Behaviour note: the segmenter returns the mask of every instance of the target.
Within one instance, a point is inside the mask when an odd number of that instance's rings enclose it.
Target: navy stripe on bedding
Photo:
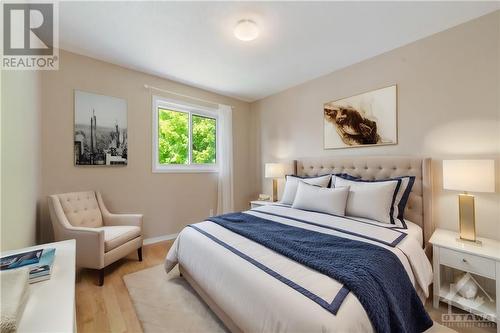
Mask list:
[[[204,235],[216,243],[222,246],[233,253],[237,255],[278,280],[310,299],[333,314],[336,315],[339,309],[349,292],[349,290],[343,285],[331,303],[329,303],[320,297],[285,277],[268,267],[231,246],[216,237],[194,225],[187,225],[190,227]]]
[[[286,257],[332,278],[341,283],[351,292],[355,295],[365,310],[376,332],[423,332],[432,326],[433,322],[427,313],[402,263],[396,255],[386,248],[362,241],[350,239],[314,231],[268,220],[252,215],[240,213],[233,213],[209,218],[208,220],[257,243]]]
[[[332,306],[338,310],[343,302],[345,298],[346,298],[350,291],[344,286],[342,286],[342,287],[337,294],[331,304]]]
[[[399,226],[373,220],[375,223],[364,220],[360,220],[357,218],[353,216],[349,216],[333,214],[324,212],[320,212],[312,210],[301,209],[297,208],[293,208],[294,209],[321,214],[338,217],[343,218],[361,223],[369,224],[377,227],[389,229],[406,229],[406,227],[401,227]],[[286,204],[282,204],[278,202],[279,203],[274,203],[273,206],[277,206],[281,207],[292,208],[292,206]],[[253,211],[257,211],[261,212],[257,209],[260,207],[256,207],[256,208],[249,209]],[[365,219],[369,220],[368,218]]]
[[[301,219],[284,215],[268,212],[263,211],[255,210],[255,212],[278,217],[290,219],[294,221],[328,229],[343,233],[373,241],[389,246],[394,247],[400,243],[407,235],[407,234],[395,228],[389,228],[372,224],[371,225],[395,232],[399,233],[398,237],[396,237],[391,243],[382,240],[365,235],[351,231],[343,229],[316,223],[314,222]],[[246,212],[241,214],[247,214]],[[342,217],[341,215],[337,217]]]
[[[381,228],[391,229],[398,230],[403,229],[407,229],[406,225],[402,227],[400,226],[375,221],[376,223],[371,222],[362,220],[359,220],[358,218],[351,216],[340,215],[310,210],[295,208],[292,209],[294,209],[321,214],[338,217],[343,218],[361,223],[372,225]],[[277,206],[281,207],[292,208],[291,206],[292,205],[282,204],[278,202],[273,204],[273,206]],[[257,209],[260,207],[256,207],[249,210],[254,211],[265,213]],[[380,225],[383,224],[385,225]]]

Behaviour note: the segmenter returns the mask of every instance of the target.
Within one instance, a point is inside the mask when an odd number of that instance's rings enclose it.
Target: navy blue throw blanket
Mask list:
[[[208,220],[262,245],[299,263],[309,267],[338,281],[356,296],[364,308],[376,332],[422,332],[431,327],[433,323],[417,294],[403,266],[395,254],[384,248],[360,241],[335,236],[291,226],[243,213],[233,213],[209,218]]]

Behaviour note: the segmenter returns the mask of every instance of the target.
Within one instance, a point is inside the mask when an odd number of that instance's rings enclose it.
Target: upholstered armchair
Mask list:
[[[104,268],[112,263],[137,250],[139,261],[142,261],[142,214],[112,214],[106,208],[99,192],[89,191],[50,195],[48,199],[49,209],[56,240],[76,239],[76,260],[77,266],[99,270],[99,285],[102,286],[104,282]]]

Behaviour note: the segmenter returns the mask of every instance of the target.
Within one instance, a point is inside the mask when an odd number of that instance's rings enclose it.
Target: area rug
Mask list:
[[[167,275],[162,264],[154,267],[129,274],[123,277],[136,311],[139,320],[145,333],[170,332],[189,333],[212,332],[229,332],[222,323],[184,279],[180,275],[177,267]]]
[[[154,267],[129,274],[123,278],[127,287],[138,317],[145,333],[168,332],[190,333],[211,332],[229,332],[223,324],[189,285],[180,275],[176,267],[171,273],[166,275],[162,264]],[[456,332],[435,322],[433,326],[427,333]]]

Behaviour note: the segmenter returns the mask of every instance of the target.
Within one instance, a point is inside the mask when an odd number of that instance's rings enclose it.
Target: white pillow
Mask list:
[[[345,187],[349,185],[350,189],[346,207],[346,215],[367,218],[381,222],[391,224],[395,223],[393,218],[394,208],[394,202],[401,180],[393,180],[370,182],[372,181],[348,180],[336,176],[335,183],[335,187]]]
[[[407,202],[411,191],[415,181],[415,176],[406,176],[384,179],[386,180],[366,180],[353,178],[352,176],[344,174],[337,174],[332,177],[331,187],[335,187],[335,184],[338,178],[339,179],[349,180],[363,182],[373,182],[396,181],[401,181],[393,203],[392,215],[392,219],[391,221],[395,226],[403,228],[408,228],[404,219],[404,213]]]
[[[331,175],[329,174],[315,177],[303,178],[297,176],[289,175],[286,176],[286,181],[281,203],[289,205],[293,204],[298,187],[299,181],[303,181],[309,184],[323,187],[327,187],[331,179]]]
[[[345,212],[346,204],[349,193],[349,187],[327,188],[314,185],[310,185],[303,181],[299,181],[296,195],[292,207],[294,208],[336,215],[344,216]]]

